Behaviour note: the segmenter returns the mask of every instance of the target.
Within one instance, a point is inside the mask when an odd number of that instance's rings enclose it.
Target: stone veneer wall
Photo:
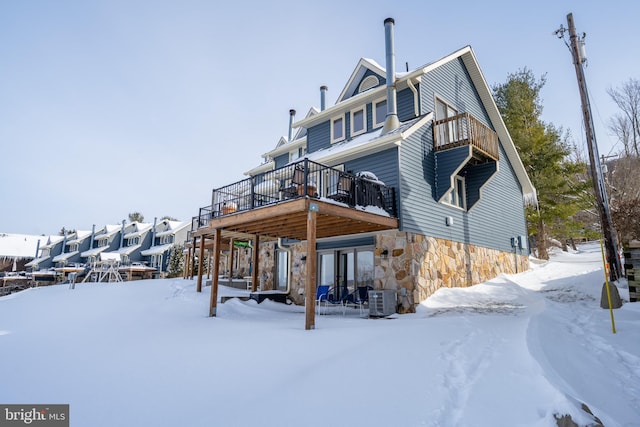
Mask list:
[[[528,256],[511,253],[453,241],[404,232],[388,232],[377,235],[375,254],[375,289],[393,289],[398,291],[398,312],[412,312],[418,304],[443,287],[466,287],[492,279],[502,273],[515,273],[529,269]],[[388,255],[381,255],[385,249]]]
[[[414,312],[415,306],[443,287],[466,287],[492,279],[502,273],[511,274],[529,269],[528,256],[522,255],[441,239],[415,234],[397,231],[377,234],[374,255],[374,289],[392,289],[398,292],[398,312]],[[303,259],[306,255],[306,241],[290,245],[292,252],[290,299],[296,304],[303,305],[306,274],[306,263]],[[268,242],[260,245],[260,279],[264,290],[273,289],[275,274],[275,243]],[[387,254],[383,255],[385,249]]]

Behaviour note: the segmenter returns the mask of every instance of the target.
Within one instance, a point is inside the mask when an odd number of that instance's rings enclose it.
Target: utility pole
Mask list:
[[[618,255],[616,234],[613,225],[598,150],[585,77],[583,67],[586,58],[580,48],[584,46],[584,36],[578,37],[571,12],[567,16],[568,29],[570,37],[570,48],[573,58],[579,87],[589,155],[591,175],[594,187],[594,191],[604,239],[604,244],[607,254],[607,262],[609,266],[609,276],[612,283],[622,276],[622,269]],[[563,37],[565,29],[561,27],[556,33],[559,37]]]

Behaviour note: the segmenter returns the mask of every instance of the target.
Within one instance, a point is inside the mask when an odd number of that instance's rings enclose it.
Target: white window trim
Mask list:
[[[372,125],[373,129],[383,125],[385,121],[386,117],[386,110],[385,108],[385,113],[379,122],[376,112],[376,105],[381,102],[387,100],[386,97],[381,97],[372,101],[372,119],[373,117]]]
[[[377,76],[373,75],[370,75],[365,78],[364,78],[360,84],[358,89],[358,93],[361,93],[372,88],[379,86],[380,82]]]
[[[363,107],[355,109],[350,111],[351,119],[350,123],[351,125],[351,137],[356,136],[367,132],[367,119],[366,108],[364,105]],[[354,130],[354,114],[360,112],[361,111],[362,112],[363,122],[363,127],[361,130],[357,131]]]
[[[466,182],[465,178],[458,175],[453,176],[453,188],[443,197],[442,203],[448,206],[465,211],[466,211],[467,200],[466,199]],[[463,195],[461,206],[452,202],[451,197],[452,192],[455,192],[457,194],[458,189],[461,184],[462,188],[462,193]]]
[[[331,142],[334,143],[342,141],[346,139],[345,119],[343,115],[331,119]],[[343,121],[342,122],[342,136],[338,138],[334,138],[334,123],[339,120]]]

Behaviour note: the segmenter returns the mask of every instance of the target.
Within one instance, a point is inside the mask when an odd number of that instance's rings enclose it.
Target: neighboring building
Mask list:
[[[27,263],[35,259],[39,250],[40,244],[44,245],[48,237],[44,236],[17,234],[0,233],[0,272],[15,272],[24,271]]]
[[[152,242],[152,246],[149,248],[140,252],[150,267],[156,268],[160,277],[164,277],[167,271],[171,249],[175,245],[182,245],[186,239],[191,223],[187,222],[173,221],[165,219],[157,223],[153,229]]]
[[[26,264],[25,267],[30,271],[34,271],[47,270],[55,266],[53,260],[57,255],[61,254],[64,246],[64,236],[48,236],[46,239],[46,243],[40,244],[38,256],[34,259]]]
[[[208,248],[223,248],[227,240],[244,239],[259,243],[253,283],[259,278],[265,289],[282,289],[294,303],[313,302],[316,285],[329,285],[338,299],[364,286],[396,291],[399,312],[409,311],[441,287],[471,286],[504,273],[514,273],[529,268],[524,204],[536,204],[536,194],[490,92],[471,47],[465,47],[437,61],[407,72],[395,73],[392,37],[393,20],[384,21],[388,48],[386,69],[370,59],[361,59],[332,107],[324,108],[325,87],[321,91],[321,109],[290,126],[306,131],[279,143],[275,150],[264,155],[265,163],[252,171],[248,179],[213,191],[212,205],[200,209],[192,235]],[[305,153],[303,159],[292,158],[291,152]]]
[[[120,241],[118,247],[114,250],[106,251],[101,254],[111,257],[118,255],[120,264],[125,265],[142,262],[143,258],[142,251],[148,249],[152,243],[152,230],[153,224],[149,223],[132,222],[127,225],[123,222],[120,233]]]
[[[108,225],[96,230],[91,239],[90,244],[90,248],[85,251],[81,252],[81,259],[83,259],[85,263],[92,264],[100,260],[100,254],[103,252],[108,252],[116,250],[120,247],[120,236],[123,234],[122,229],[124,225],[124,220],[122,225]]]
[[[81,257],[81,253],[89,249],[91,241],[91,231],[86,231],[78,230],[64,236],[63,252],[53,258],[56,268],[63,268],[70,265],[79,264],[82,262]]]

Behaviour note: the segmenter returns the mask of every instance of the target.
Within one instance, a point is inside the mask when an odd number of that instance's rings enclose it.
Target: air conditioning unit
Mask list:
[[[396,313],[396,290],[371,290],[368,292],[369,314],[370,317],[384,317]]]

